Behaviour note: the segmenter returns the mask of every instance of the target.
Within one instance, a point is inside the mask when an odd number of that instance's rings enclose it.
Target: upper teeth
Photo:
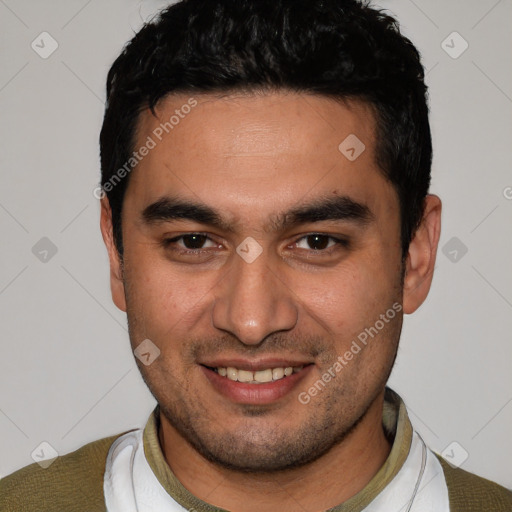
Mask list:
[[[220,367],[216,368],[218,374],[231,380],[247,383],[265,383],[275,381],[283,378],[299,371],[304,367],[302,365],[297,367],[289,367],[271,368],[254,372],[252,371],[242,370],[232,367]]]

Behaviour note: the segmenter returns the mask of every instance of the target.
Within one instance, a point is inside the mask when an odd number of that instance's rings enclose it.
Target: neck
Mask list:
[[[383,465],[392,448],[384,433],[382,422],[383,392],[373,403],[362,420],[344,440],[319,459],[305,466],[277,474],[259,475],[240,473],[220,467],[206,460],[199,454],[179,435],[162,414],[159,435],[160,441],[167,463],[183,486],[199,499],[223,509],[238,511],[242,502],[244,512],[260,512],[266,510],[294,511],[298,509],[311,512],[329,509],[346,501],[364,488]]]

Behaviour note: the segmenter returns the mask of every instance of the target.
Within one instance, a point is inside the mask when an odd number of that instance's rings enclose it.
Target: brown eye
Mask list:
[[[333,237],[327,234],[317,233],[312,233],[304,236],[295,242],[295,248],[306,250],[315,253],[323,253],[328,254],[338,249],[349,249],[349,241],[346,239]]]
[[[183,245],[188,249],[201,249],[204,245],[208,238],[206,235],[198,234],[191,234],[182,236]]]
[[[306,237],[306,241],[309,247],[314,250],[321,250],[326,249],[329,245],[330,237],[323,235],[317,234],[313,234]]]
[[[213,242],[207,234],[199,233],[188,233],[169,239],[163,240],[162,245],[167,249],[171,249],[181,251],[199,251],[206,249],[214,248],[219,245]]]

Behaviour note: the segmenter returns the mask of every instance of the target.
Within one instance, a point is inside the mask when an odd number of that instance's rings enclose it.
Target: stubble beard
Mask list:
[[[388,373],[372,387],[373,393],[365,392],[362,397],[344,378],[337,384],[335,378],[324,391],[307,405],[296,405],[310,411],[298,425],[282,430],[275,417],[275,406],[237,405],[237,426],[230,425],[229,414],[221,421],[210,416],[196,402],[187,397],[187,390],[167,380],[167,384],[159,385],[143,365],[139,364],[139,368],[146,384],[158,403],[160,412],[183,440],[205,459],[222,468],[238,472],[260,474],[272,474],[288,471],[311,464],[348,438],[363,420],[371,407],[380,395],[390,373]],[[167,370],[163,375],[171,375]]]
[[[274,430],[254,427],[249,431],[234,435],[232,431],[212,433],[207,422],[197,419],[191,414],[183,414],[183,409],[178,410],[174,405],[159,403],[159,410],[183,439],[205,459],[224,469],[243,473],[262,474],[276,474],[307,466],[320,458],[348,437],[365,417],[373,401],[371,401],[359,416],[350,423],[340,424],[328,415],[320,419],[312,415],[308,420],[293,431],[280,432],[277,425]],[[263,411],[252,408],[244,412],[246,417],[264,416]]]

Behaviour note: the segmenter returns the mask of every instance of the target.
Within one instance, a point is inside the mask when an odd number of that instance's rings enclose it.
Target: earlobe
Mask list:
[[[421,223],[411,241],[406,261],[406,271],[404,280],[403,301],[404,313],[410,314],[417,310],[426,299],[432,282],[441,227],[441,217],[442,203],[438,196],[430,194],[425,197],[423,214]]]
[[[126,305],[122,262],[116,246],[115,245],[113,233],[112,212],[108,199],[105,195],[101,200],[100,225],[102,236],[107,249],[110,265],[110,280],[112,299],[116,306],[122,311],[126,312]]]

